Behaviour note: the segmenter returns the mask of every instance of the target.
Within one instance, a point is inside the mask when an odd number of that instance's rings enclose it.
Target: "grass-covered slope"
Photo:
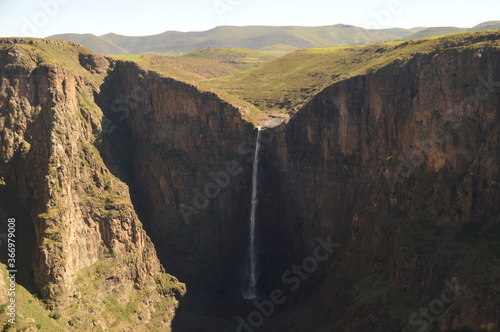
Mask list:
[[[237,73],[257,66],[276,57],[264,53],[249,49],[241,48],[207,48],[194,51],[181,56],[149,55],[116,55],[112,57],[118,60],[132,61],[137,63],[143,68],[156,71],[166,76],[193,84],[197,84],[201,80],[233,75]]]
[[[487,21],[489,22],[484,22],[480,24],[479,24],[469,30],[473,31],[479,31],[492,30],[496,30],[500,29],[500,21]]]
[[[410,35],[404,37],[403,39],[407,40],[424,38],[427,37],[436,36],[455,33],[463,32],[467,32],[468,29],[464,28],[448,27],[437,27],[435,28],[427,28]]]
[[[230,64],[236,68],[242,70],[254,67],[266,61],[276,58],[275,56],[247,48],[207,48],[201,49],[183,55],[184,58],[194,58],[212,60]]]
[[[15,324],[9,323],[10,316],[6,315],[12,311],[7,306],[7,298],[3,299],[0,304],[0,326],[3,331],[37,331],[62,332],[68,330],[62,326],[69,325],[67,317],[63,317],[46,310],[45,305],[37,296],[31,293],[22,286],[17,283],[15,290],[16,309]],[[9,288],[10,280],[7,278],[8,274],[6,266],[0,262],[0,289],[3,293],[0,299],[6,296]]]
[[[282,56],[292,52],[298,50],[298,48],[293,46],[282,44],[276,44],[272,45],[269,45],[258,50],[261,52],[269,55],[276,56]]]
[[[131,61],[136,63],[143,68],[156,71],[168,77],[194,84],[201,80],[236,74],[239,70],[230,64],[219,61],[207,59],[182,57],[178,56],[144,55],[117,55],[112,57],[118,60]]]
[[[326,87],[341,80],[358,75],[362,75],[378,69],[396,61],[403,63],[407,61],[417,54],[428,54],[450,48],[459,50],[467,48],[500,47],[500,32],[490,31],[470,33],[461,33],[444,36],[401,42],[395,42],[365,46],[356,46],[340,48],[319,48],[299,50],[274,60],[269,61],[256,68],[231,76],[202,81],[201,86],[206,89],[222,93],[252,104],[262,111],[269,113],[288,113],[296,111],[315,95]]]

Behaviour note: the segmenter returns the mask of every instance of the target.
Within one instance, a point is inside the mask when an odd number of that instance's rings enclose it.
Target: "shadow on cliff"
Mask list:
[[[178,332],[185,331],[235,331],[237,324],[223,317],[213,318],[209,312],[213,302],[213,290],[208,290],[191,279],[189,275],[189,269],[172,265],[165,253],[167,250],[165,241],[158,241],[158,236],[154,236],[154,231],[151,226],[144,207],[144,198],[137,194],[137,181],[133,162],[137,146],[136,142],[127,125],[126,112],[127,104],[120,104],[126,109],[117,107],[118,101],[122,100],[126,93],[120,83],[119,73],[113,71],[106,78],[98,94],[94,99],[105,115],[102,124],[103,130],[97,147],[105,164],[114,175],[129,186],[131,198],[135,211],[143,223],[143,227],[155,245],[159,260],[168,273],[175,275],[180,281],[186,283],[188,292],[180,301],[179,306],[172,324],[172,331]],[[206,276],[207,280],[213,278],[217,279],[221,276]]]

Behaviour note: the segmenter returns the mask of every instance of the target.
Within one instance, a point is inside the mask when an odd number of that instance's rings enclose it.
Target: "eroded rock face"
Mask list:
[[[113,175],[102,159],[97,146],[104,152],[107,148],[100,139],[102,112],[93,101],[93,95],[99,92],[98,83],[82,68],[71,69],[48,63],[36,50],[15,44],[10,48],[4,48],[0,55],[2,61],[0,91],[0,175],[20,203],[30,212],[36,233],[37,243],[33,265],[35,282],[42,295],[54,309],[65,310],[73,303],[94,309],[95,315],[88,314],[86,309],[71,314],[80,321],[105,327],[113,322],[100,315],[105,300],[112,295],[125,306],[130,300],[138,303],[137,311],[130,314],[146,323],[150,321],[156,305],[166,299],[171,304],[162,308],[163,324],[169,324],[175,308],[176,296],[182,295],[184,286],[174,278],[165,274],[151,242],[144,231],[131,203],[127,186]],[[90,54],[80,54],[90,65],[87,70],[102,74],[110,62],[106,58]]]

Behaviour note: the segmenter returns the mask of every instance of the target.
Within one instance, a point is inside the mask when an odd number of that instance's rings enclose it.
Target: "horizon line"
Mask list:
[[[358,28],[370,31],[378,31],[394,29],[398,29],[409,30],[421,28],[425,29],[434,28],[449,28],[470,29],[482,24],[492,22],[500,22],[500,21],[490,20],[492,21],[485,21],[477,24],[471,27],[443,26],[417,26],[409,28],[404,28],[396,26],[378,29],[368,29],[350,24],[338,23],[330,25],[320,25],[316,26],[302,25],[219,25],[212,28],[207,29],[203,30],[191,30],[187,31],[175,30],[168,30],[161,32],[153,34],[145,35],[128,35],[112,32],[105,33],[100,35],[88,32],[86,33],[72,33],[72,32],[52,34],[52,35],[44,37],[42,38],[49,38],[54,36],[63,35],[92,35],[98,37],[102,37],[108,35],[117,35],[127,37],[138,37],[136,38],[156,36],[166,33],[186,33],[207,32],[218,28],[225,27],[234,27],[238,28],[253,27],[262,27],[285,28],[289,27],[310,28],[316,28],[340,26],[345,26],[351,28]],[[15,35],[10,37],[16,37]]]

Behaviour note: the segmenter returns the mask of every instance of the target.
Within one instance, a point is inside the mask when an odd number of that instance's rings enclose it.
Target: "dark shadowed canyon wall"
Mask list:
[[[131,181],[138,206],[164,263],[174,274],[182,279],[203,287],[212,296],[223,293],[236,296],[239,290],[241,259],[245,255],[248,230],[248,218],[250,203],[249,186],[255,131],[252,125],[242,120],[239,110],[219,99],[215,94],[200,92],[196,87],[170,79],[162,78],[155,73],[145,72],[129,63],[118,62],[114,71],[109,77],[103,88],[103,108],[108,110],[110,119],[115,119],[110,126],[109,137],[117,147],[124,173]],[[131,143],[124,148],[120,147],[125,140]],[[135,100],[132,108],[126,100]]]
[[[449,50],[417,55],[407,63],[396,62],[371,74],[342,81],[322,91],[289,122],[284,133],[278,135],[267,150],[260,211],[263,258],[269,277],[286,270],[290,259],[298,262],[311,254],[317,237],[330,234],[341,245],[331,266],[318,268],[317,275],[323,279],[319,309],[324,317],[337,320],[336,331],[360,330],[379,331],[395,330],[406,325],[408,331],[437,325],[442,330],[453,330],[466,327],[488,331],[498,331],[499,303],[499,225],[500,217],[499,162],[500,60],[497,50],[486,47],[480,50],[461,51]],[[449,282],[465,287],[447,308],[427,319],[420,314],[411,315],[438,298]]]

